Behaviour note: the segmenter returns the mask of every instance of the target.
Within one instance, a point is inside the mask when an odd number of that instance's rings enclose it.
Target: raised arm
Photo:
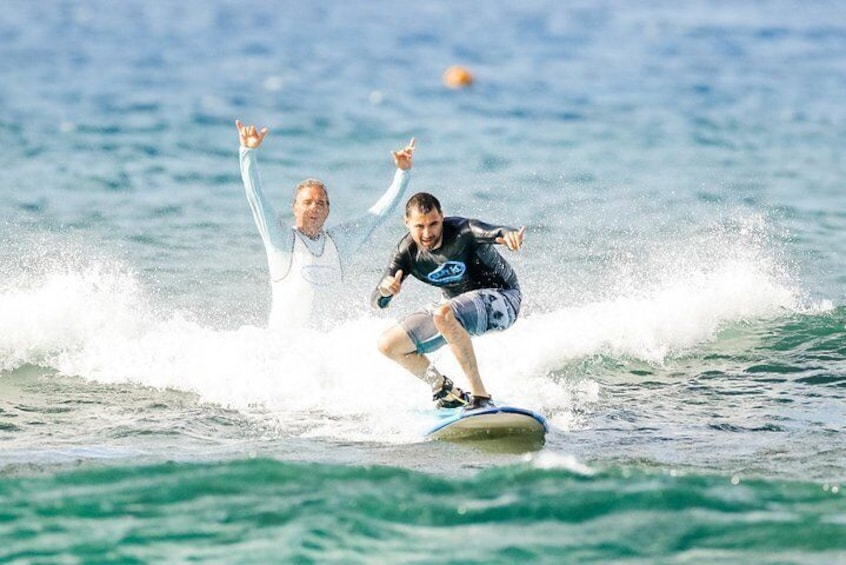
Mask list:
[[[256,159],[256,150],[261,144],[268,132],[267,127],[257,131],[255,126],[243,126],[240,121],[235,121],[239,132],[240,146],[239,154],[241,175],[247,198],[250,205],[255,223],[265,246],[271,278],[277,281],[286,275],[290,267],[290,260],[293,247],[293,231],[281,225],[273,208],[263,191]]]
[[[413,152],[415,148],[415,140],[413,137],[408,145],[400,151],[391,152],[395,164],[397,168],[392,183],[378,201],[370,207],[365,215],[332,228],[330,232],[343,257],[347,257],[361,247],[372,233],[391,215],[401,200],[408,186],[412,164]]]
[[[268,128],[264,127],[259,131],[257,129],[254,125],[245,126],[238,120],[236,120],[236,128],[238,129],[240,142],[241,147],[256,149],[260,146],[266,136],[269,132]]]

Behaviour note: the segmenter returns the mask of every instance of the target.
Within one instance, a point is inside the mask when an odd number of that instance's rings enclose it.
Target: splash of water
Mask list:
[[[328,437],[352,440],[405,441],[417,439],[430,403],[427,387],[377,353],[375,339],[392,321],[365,313],[326,331],[275,332],[253,325],[222,331],[192,320],[192,316],[158,303],[134,274],[117,261],[87,260],[74,253],[72,258],[43,260],[41,268],[19,268],[34,261],[21,261],[0,288],[0,370],[9,371],[28,363],[102,383],[123,383],[197,393],[201,401],[219,404],[273,421],[284,433],[304,437]],[[777,261],[731,233],[703,246],[701,241],[677,247],[671,255],[660,251],[640,265],[648,267],[650,277],[634,276],[630,264],[622,263],[617,275],[606,282],[609,298],[525,316],[506,332],[486,335],[475,340],[480,365],[487,387],[502,402],[529,407],[547,414],[554,427],[566,430],[578,425],[575,413],[598,400],[599,384],[589,379],[566,381],[548,378],[551,373],[592,355],[625,356],[654,364],[710,341],[725,324],[776,316],[798,308],[797,292],[783,281]],[[440,368],[461,383],[461,372],[447,347],[433,355]]]

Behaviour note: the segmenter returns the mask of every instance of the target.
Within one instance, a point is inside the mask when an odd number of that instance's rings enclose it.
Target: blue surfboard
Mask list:
[[[549,430],[548,425],[544,417],[537,413],[527,409],[510,406],[491,406],[474,410],[455,409],[451,410],[439,410],[440,421],[425,434],[426,439],[454,441],[513,438],[518,439],[523,438],[535,442],[542,441]]]

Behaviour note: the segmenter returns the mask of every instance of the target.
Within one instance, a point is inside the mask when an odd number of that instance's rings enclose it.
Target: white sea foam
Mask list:
[[[582,463],[575,456],[551,452],[541,452],[525,455],[524,460],[534,468],[544,470],[558,469],[569,471],[576,474],[584,476],[592,476],[597,472],[590,467]]]
[[[0,367],[7,371],[27,363],[48,366],[61,373],[105,383],[121,383],[194,392],[202,401],[227,406],[268,419],[285,435],[340,438],[348,440],[415,441],[427,424],[428,392],[425,386],[381,356],[375,349],[376,336],[392,322],[367,314],[326,332],[284,332],[249,326],[226,331],[209,327],[154,303],[132,274],[114,263],[73,261],[67,269],[48,269],[8,284],[0,290]],[[712,340],[723,325],[739,321],[769,317],[797,308],[796,292],[779,282],[767,260],[730,254],[721,262],[692,263],[678,269],[678,262],[665,266],[666,274],[641,287],[631,285],[615,298],[523,317],[508,331],[475,339],[480,366],[487,386],[500,401],[535,409],[547,415],[554,428],[565,431],[579,426],[575,415],[598,401],[599,385],[591,379],[549,379],[551,373],[592,355],[625,356],[653,364]],[[459,367],[446,347],[433,356],[443,371],[461,381]]]

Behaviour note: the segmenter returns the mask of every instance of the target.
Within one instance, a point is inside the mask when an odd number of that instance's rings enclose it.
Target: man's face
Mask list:
[[[435,249],[441,245],[443,229],[443,215],[438,211],[433,209],[426,214],[416,209],[410,212],[405,218],[405,223],[408,230],[416,244],[423,249],[430,250]]]
[[[316,186],[307,186],[302,188],[298,191],[292,208],[297,229],[308,235],[313,236],[320,232],[329,214],[329,201],[326,191]]]

